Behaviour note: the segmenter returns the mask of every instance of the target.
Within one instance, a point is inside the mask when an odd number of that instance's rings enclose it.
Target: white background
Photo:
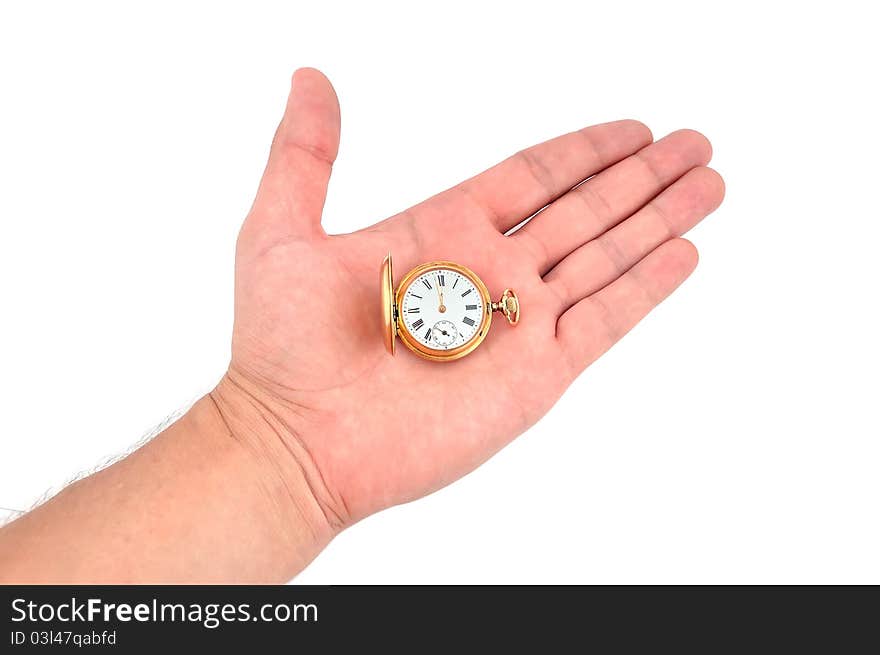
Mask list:
[[[878,127],[876,21],[857,3],[599,3],[330,3],[183,4],[17,3],[0,9],[0,404],[0,505],[23,509],[48,488],[126,448],[167,416],[210,388],[224,369],[230,341],[234,239],[255,190],[295,67],[318,66],[332,78],[342,102],[343,139],[324,222],[328,232],[350,231],[390,215],[480,170],[522,146],[589,124],[627,116],[647,122],[658,136],[683,126],[710,136],[729,193],[723,207],[689,235],[701,250],[701,265],[683,288],[578,380],[546,418],[481,469],[432,497],[372,517],[340,536],[297,581],[301,582],[880,583],[878,376]]]

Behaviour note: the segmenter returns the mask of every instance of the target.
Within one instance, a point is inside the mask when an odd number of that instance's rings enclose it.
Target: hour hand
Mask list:
[[[444,302],[444,297],[442,289],[442,285],[440,283],[440,279],[435,277],[435,282],[437,286],[438,295],[439,299],[439,312],[444,313],[446,309]]]

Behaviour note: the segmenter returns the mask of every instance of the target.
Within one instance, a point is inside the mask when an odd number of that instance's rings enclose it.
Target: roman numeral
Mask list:
[[[420,312],[420,308],[418,307],[412,307],[414,308],[409,308],[407,311],[412,314],[418,313]]]
[[[443,274],[439,274],[441,275],[438,275],[438,284],[441,286],[445,286],[445,277]]]
[[[424,336],[424,340],[429,342],[432,331],[432,330],[430,327],[426,332]]]
[[[410,292],[410,295],[416,298],[421,299],[422,299],[422,297],[414,293]]]
[[[412,326],[413,330],[418,330],[422,327],[424,323],[422,319],[419,319],[413,323]]]
[[[475,321],[469,317],[465,317],[464,319],[463,317],[463,323],[467,324],[467,325],[472,327],[475,325]]]
[[[452,289],[454,289],[457,284],[457,282],[458,282],[460,278],[456,278],[456,279],[453,285]]]
[[[422,282],[429,290],[433,288],[427,279],[422,279]]]
[[[466,310],[474,310],[478,309],[478,305],[474,304],[467,304],[466,306]]]
[[[468,289],[468,290],[464,292],[461,296],[464,297],[471,293],[474,290],[472,289]]]

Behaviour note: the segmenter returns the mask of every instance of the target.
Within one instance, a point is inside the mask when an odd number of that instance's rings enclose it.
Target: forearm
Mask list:
[[[27,582],[78,583],[171,582],[283,582],[296,575],[329,541],[334,533],[308,483],[307,474],[283,446],[265,435],[272,430],[254,407],[240,401],[231,402],[220,389],[198,401],[188,413],[146,445],[114,465],[72,485],[46,503],[0,530],[0,583]]]

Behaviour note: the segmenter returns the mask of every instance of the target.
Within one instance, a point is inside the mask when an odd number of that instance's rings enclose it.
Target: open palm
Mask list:
[[[356,233],[327,236],[320,225],[326,189],[339,138],[339,108],[330,84],[319,72],[305,68],[295,74],[291,93],[255,203],[240,234],[237,252],[235,325],[231,369],[215,395],[227,404],[237,395],[257,408],[305,473],[324,513],[335,527],[342,527],[384,507],[417,498],[452,481],[474,468],[544,415],[575,377],[690,275],[698,259],[693,245],[678,237],[719,205],[724,183],[707,165],[712,151],[706,139],[694,131],[680,131],[654,143],[649,129],[635,121],[620,121],[580,130],[524,150],[485,172],[406,211]],[[410,268],[431,260],[453,260],[477,272],[496,300],[505,287],[517,289],[523,317],[516,329],[497,319],[484,343],[468,357],[449,363],[428,362],[401,348],[393,358],[384,350],[380,306],[379,267],[386,253],[394,253],[395,286]],[[538,215],[510,235],[510,230],[540,210]]]

